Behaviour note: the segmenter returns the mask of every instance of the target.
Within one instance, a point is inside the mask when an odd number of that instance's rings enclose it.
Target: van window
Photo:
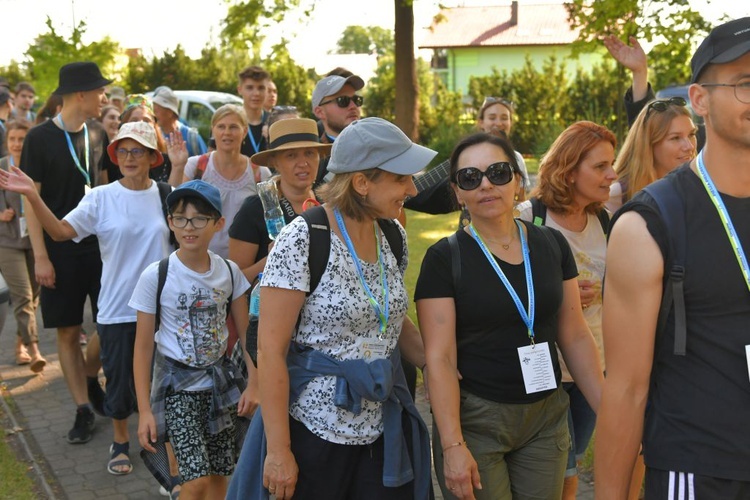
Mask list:
[[[197,128],[200,134],[207,143],[211,134],[211,120],[214,112],[204,104],[197,102],[189,102],[187,112],[187,121],[189,126]]]

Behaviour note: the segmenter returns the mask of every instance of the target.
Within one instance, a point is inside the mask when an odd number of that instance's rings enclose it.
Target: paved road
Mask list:
[[[97,427],[92,441],[82,445],[71,445],[64,439],[73,422],[75,409],[64,382],[56,353],[54,330],[43,330],[40,334],[40,346],[49,363],[42,376],[35,376],[24,366],[16,366],[14,361],[15,321],[10,314],[0,337],[0,380],[5,387],[5,394],[11,396],[11,407],[15,418],[22,428],[23,435],[28,442],[54,493],[54,498],[84,500],[164,499],[158,493],[158,486],[138,457],[139,446],[137,442],[136,431],[137,420],[134,416],[130,425],[131,437],[131,456],[134,460],[134,472],[127,476],[114,476],[107,473],[108,450],[112,437],[111,423],[108,419],[97,417]],[[426,422],[431,423],[428,407],[422,395],[418,393],[417,402]],[[588,500],[593,498],[593,488],[588,484],[582,484],[577,498]],[[89,332],[94,329],[89,315],[84,326]],[[436,487],[437,499],[443,499]]]

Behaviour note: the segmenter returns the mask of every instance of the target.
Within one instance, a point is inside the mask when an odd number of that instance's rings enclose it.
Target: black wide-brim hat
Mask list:
[[[61,67],[59,71],[59,87],[52,93],[56,95],[63,95],[78,92],[88,91],[100,88],[110,84],[114,81],[104,78],[97,64],[92,62],[74,62]]]

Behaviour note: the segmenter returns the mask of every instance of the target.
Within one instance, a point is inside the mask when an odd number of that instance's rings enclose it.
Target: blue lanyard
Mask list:
[[[262,137],[261,140],[256,142],[251,130],[251,128],[248,124],[248,134],[247,134],[252,146],[255,153],[259,153],[260,142],[262,141]],[[266,117],[266,113],[267,112],[263,111],[261,117],[261,126],[265,121]]]
[[[506,288],[514,302],[523,321],[527,327],[528,335],[533,346],[534,338],[535,299],[528,245],[523,229],[523,224],[517,220],[515,222],[518,228],[522,249],[526,281],[528,300],[528,313],[524,308],[518,295],[482,239],[475,229],[473,223],[469,225],[469,229],[472,236],[478,244],[490,264]]]
[[[378,338],[381,340],[385,340],[386,329],[389,316],[389,295],[382,254],[380,247],[380,240],[377,229],[376,222],[372,222],[375,234],[380,274],[383,291],[381,295],[384,299],[384,308],[377,300],[365,281],[363,272],[355,249],[346,229],[344,221],[338,209],[333,209],[334,215],[347,247],[353,260],[359,277],[360,283],[367,297],[370,304],[379,320],[380,328],[380,334]]]
[[[705,166],[703,153],[702,149],[697,158],[697,170],[700,178],[711,200],[716,208],[738,262],[740,269],[750,291],[750,270],[746,256],[743,248],[730,216],[722,199]]]
[[[80,160],[75,150],[70,136],[65,127],[64,123],[60,114],[58,114],[57,117],[59,121],[66,138],[70,153],[77,169],[79,170],[84,177],[86,185],[90,187],[89,164],[89,138],[86,124],[83,125],[86,169],[81,166]]]
[[[20,195],[19,194],[20,204],[20,212],[19,216],[23,216],[24,210],[24,201],[23,203],[24,196]],[[9,165],[12,167],[16,167],[15,162],[12,155],[9,155]]]
[[[336,138],[337,137],[332,137],[332,136],[326,133],[326,136],[332,145],[335,142]]]
[[[0,127],[3,131],[4,133],[7,130],[5,124],[1,119],[0,122]]]

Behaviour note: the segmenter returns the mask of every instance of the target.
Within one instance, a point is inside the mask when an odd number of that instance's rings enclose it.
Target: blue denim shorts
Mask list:
[[[562,387],[568,394],[570,402],[570,406],[568,412],[568,422],[569,430],[573,446],[569,453],[565,477],[568,477],[577,475],[577,461],[582,459],[592,437],[596,423],[596,415],[587,402],[583,394],[574,382],[564,382]]]

